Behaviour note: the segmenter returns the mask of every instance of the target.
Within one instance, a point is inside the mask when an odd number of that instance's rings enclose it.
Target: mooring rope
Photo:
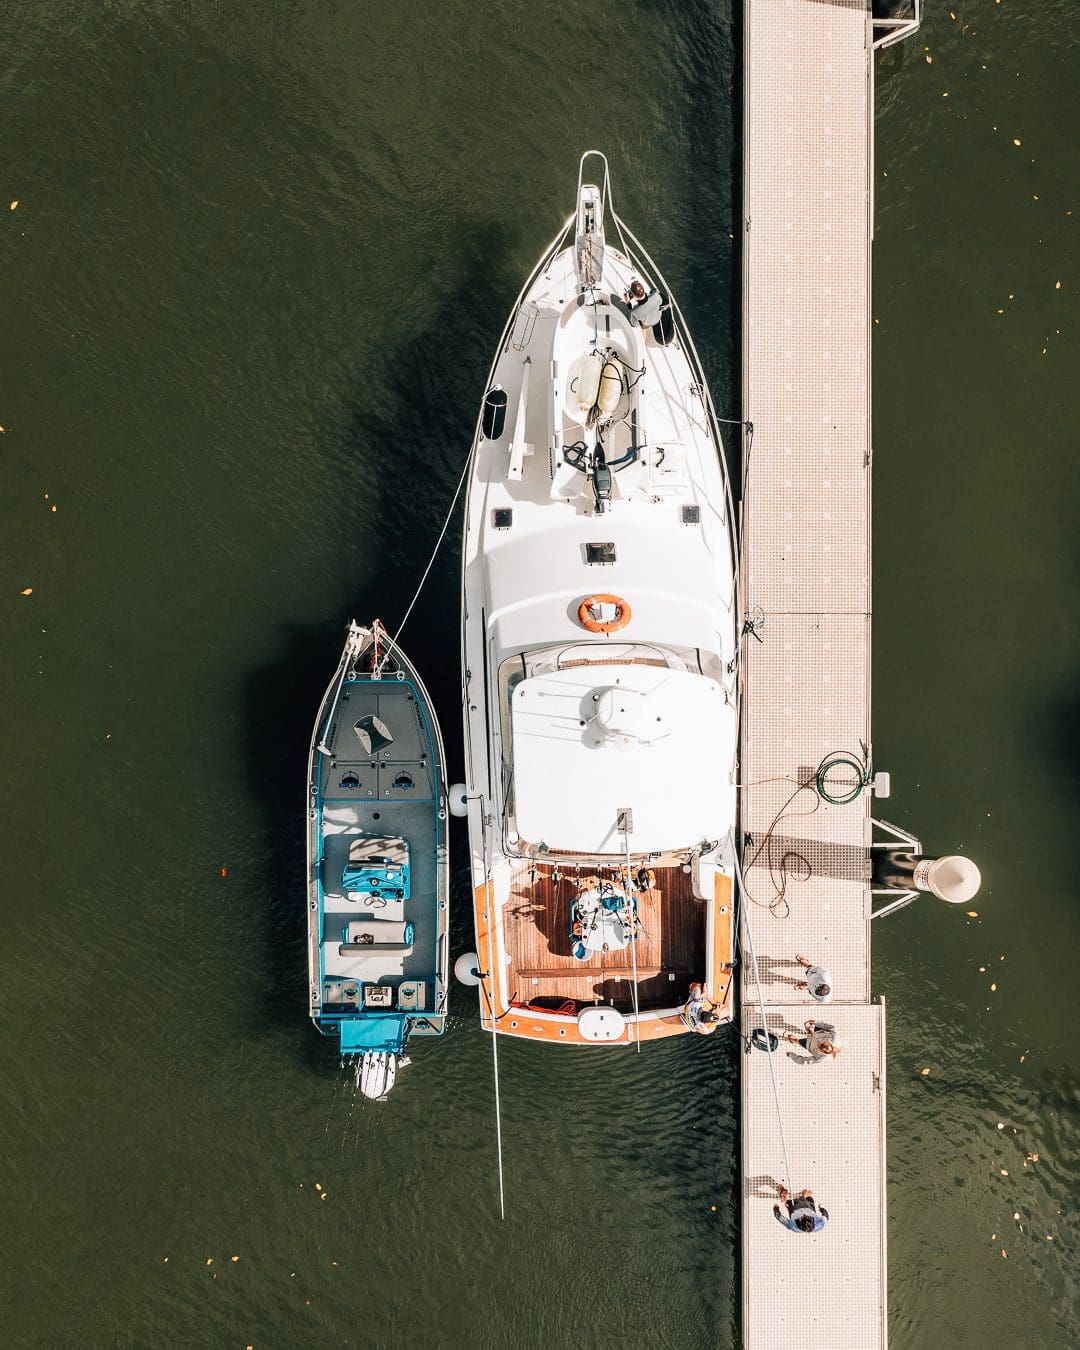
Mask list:
[[[422,591],[446,534],[472,461],[471,452],[467,457],[456,487],[451,503],[431,555],[425,568],[415,592],[395,633],[392,642],[397,642]]]
[[[778,1088],[773,1064],[769,1030],[766,1015],[758,964],[754,948],[748,909],[744,904],[741,908],[741,918],[748,942],[762,1024],[762,1032],[764,1039],[764,1051],[768,1056],[770,1078],[780,1138],[787,1190],[792,1190],[792,1176],[789,1162]],[[731,838],[734,867],[740,892],[745,895],[746,889],[733,834]]]

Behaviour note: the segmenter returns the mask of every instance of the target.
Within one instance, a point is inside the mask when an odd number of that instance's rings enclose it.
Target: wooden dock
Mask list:
[[[828,774],[829,796],[856,795],[846,806],[825,802],[814,784],[818,767],[833,752],[846,752],[858,764],[869,758],[871,598],[870,259],[872,208],[874,26],[867,0],[746,0],[745,13],[743,408],[754,429],[744,446],[742,562],[746,616],[754,630],[745,637],[741,804],[746,891],[741,972],[742,1028],[747,1037],[762,1023],[745,925],[754,939],[767,1022],[777,1032],[801,1033],[808,1016],[833,1023],[844,1046],[838,1059],[810,1062],[805,1052],[785,1042],[772,1054],[749,1048],[742,1056],[742,1202],[743,1342],[747,1350],[884,1347],[887,1341],[884,1006],[871,1002],[868,852],[871,795],[856,766]],[[812,1235],[788,1231],[774,1217],[777,1181],[808,1188],[831,1215],[825,1231]],[[833,1001],[824,1008],[799,991],[799,954],[833,974]]]

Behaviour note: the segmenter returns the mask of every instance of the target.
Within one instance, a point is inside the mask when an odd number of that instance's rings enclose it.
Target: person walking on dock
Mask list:
[[[801,1037],[788,1033],[784,1039],[791,1043],[798,1045],[807,1050],[812,1060],[816,1062],[826,1057],[835,1058],[843,1047],[837,1038],[835,1029],[831,1024],[810,1019],[805,1024],[805,1035]]]
[[[783,1214],[779,1205],[774,1205],[774,1214],[778,1221],[791,1231],[807,1233],[815,1233],[824,1229],[829,1219],[828,1211],[816,1205],[809,1187],[805,1189],[793,1198],[786,1187],[781,1184],[777,1187],[780,1200],[787,1210],[787,1216]]]
[[[832,986],[832,975],[824,968],[812,963],[804,956],[798,955],[796,959],[806,972],[806,980],[797,983],[796,988],[800,990],[807,990],[815,1001],[825,1003],[831,1002]]]

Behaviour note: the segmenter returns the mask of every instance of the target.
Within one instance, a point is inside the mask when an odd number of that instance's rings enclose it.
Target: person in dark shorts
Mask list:
[[[782,1213],[780,1205],[774,1205],[774,1215],[780,1223],[791,1231],[812,1234],[824,1229],[829,1219],[828,1210],[816,1205],[809,1187],[793,1197],[784,1185],[777,1185],[780,1202],[786,1207],[787,1212],[786,1216]]]
[[[826,1057],[836,1059],[843,1045],[837,1038],[835,1029],[831,1024],[810,1019],[805,1024],[805,1036],[799,1037],[790,1033],[785,1035],[785,1041],[798,1045],[807,1050],[812,1060],[816,1062]]]

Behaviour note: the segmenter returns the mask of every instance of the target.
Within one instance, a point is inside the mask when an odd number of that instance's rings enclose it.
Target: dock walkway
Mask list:
[[[753,1048],[742,1055],[743,1341],[747,1349],[884,1347],[887,1341],[884,1006],[870,1001],[869,789],[846,805],[829,805],[812,786],[819,764],[834,751],[862,760],[870,745],[871,534],[870,342],[870,259],[872,201],[873,25],[867,0],[746,0],[745,19],[743,407],[755,430],[743,467],[743,595],[753,631],[745,637],[741,808],[747,895],[742,918],[751,925],[768,1024],[778,1032],[801,1032],[808,1016],[833,1023],[844,1046],[838,1060],[815,1062],[784,1041],[772,1056]],[[813,1236],[787,1231],[773,1216],[777,1182],[786,1179],[779,1120],[783,1123],[793,1191],[809,1186],[831,1215],[827,1229]],[[797,989],[800,953],[833,974],[833,1002],[823,1008]],[[760,1027],[759,995],[743,931],[742,1032]],[[828,776],[832,796],[858,784],[859,772],[840,769]],[[774,1104],[770,1062],[776,1075],[781,1115]]]

